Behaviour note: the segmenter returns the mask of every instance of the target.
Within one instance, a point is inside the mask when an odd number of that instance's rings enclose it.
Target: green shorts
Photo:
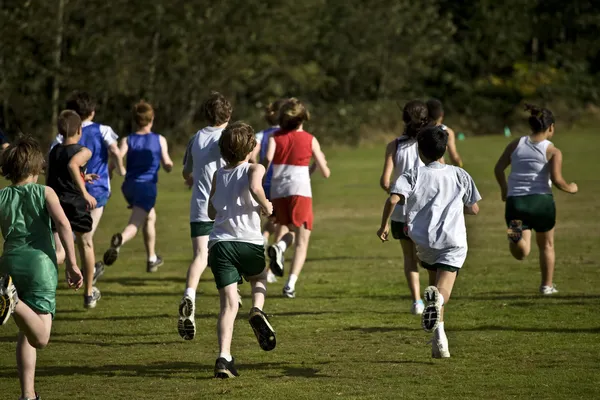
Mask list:
[[[210,221],[206,222],[207,221],[200,221],[198,222],[191,222],[190,224],[191,238],[210,235],[211,231],[212,231],[214,222]]]
[[[217,288],[220,289],[237,282],[242,283],[242,277],[247,278],[261,274],[266,268],[264,250],[264,245],[258,245],[244,242],[230,241],[223,241],[215,243],[209,250],[208,265],[210,266],[214,276]]]
[[[441,263],[429,264],[426,263],[421,261],[421,263],[422,267],[428,270],[433,271],[442,270],[452,272],[457,272],[457,274],[460,270],[460,268]]]
[[[413,241],[408,237],[407,232],[407,226],[405,222],[393,221],[392,219],[391,223],[391,227],[392,237],[395,239],[400,240],[404,240]]]
[[[53,318],[56,310],[56,292],[58,281],[58,269],[55,263],[47,254],[40,250],[34,249],[21,250],[4,253],[0,260],[0,273],[6,273],[10,275],[16,288],[19,299],[29,306],[35,312],[41,314],[51,314]]]
[[[523,223],[523,230],[531,229],[541,233],[549,231],[554,228],[556,220],[556,212],[554,200],[552,194],[536,194],[538,195],[516,196],[506,198],[505,219],[508,227],[511,220],[521,220]]]

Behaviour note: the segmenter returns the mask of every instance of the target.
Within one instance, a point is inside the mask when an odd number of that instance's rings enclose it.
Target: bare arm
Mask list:
[[[68,166],[71,177],[77,187],[84,197],[90,209],[94,209],[97,203],[94,197],[90,195],[87,191],[85,186],[85,182],[81,175],[81,169],[90,159],[92,154],[90,150],[84,147],[77,153],[73,156],[69,162]]]
[[[477,203],[472,204],[474,205],[464,207],[464,213],[470,215],[477,215],[479,211],[479,207]]]
[[[508,188],[505,173],[506,168],[510,165],[511,161],[511,155],[514,151],[518,145],[519,139],[517,139],[509,144],[505,149],[496,164],[494,170],[495,176],[501,190],[501,197],[504,202],[506,200]]]
[[[380,179],[380,187],[389,194],[390,186],[390,180],[394,167],[393,160],[393,156],[396,149],[396,141],[391,141],[386,147],[383,170]]]
[[[168,152],[168,145],[167,141],[165,137],[161,135],[159,139],[160,140],[161,150],[161,162],[163,167],[167,172],[171,172],[171,171],[173,167],[173,161],[172,161]]]
[[[259,164],[254,164],[250,166],[248,174],[249,174],[249,186],[250,192],[255,201],[259,204],[265,215],[271,215],[273,212],[273,207],[270,201],[266,197],[262,183],[263,178],[265,174],[265,167]]]
[[[575,194],[578,190],[578,186],[574,183],[567,183],[562,175],[562,152],[558,148],[552,147],[548,149],[551,176],[551,180],[554,185],[560,190],[568,193]]]
[[[260,163],[262,160],[259,159],[261,147],[261,144],[258,140],[254,149],[251,154],[251,156],[249,160],[250,163]]]
[[[276,148],[276,143],[274,137],[270,137],[268,143],[267,151],[264,160],[262,160],[262,164],[265,168],[267,170],[269,169],[273,160]]]
[[[321,149],[320,145],[317,139],[313,136],[312,143],[312,150],[314,159],[318,169],[320,170],[323,177],[328,178],[330,177],[330,170],[327,163],[325,156]]]
[[[404,200],[403,196],[396,194],[391,194],[387,200],[384,206],[381,222],[380,228],[377,233],[377,235],[383,243],[388,240],[389,230],[389,226],[388,222],[392,214],[394,209],[398,203],[403,204]]]
[[[45,187],[46,207],[56,227],[60,239],[66,252],[67,270],[67,279],[70,286],[76,289],[80,288],[83,282],[83,278],[77,265],[77,261],[75,253],[73,235],[71,226],[61,206],[58,198],[54,190],[49,187]]]
[[[212,200],[215,193],[216,179],[217,172],[215,172],[212,179],[211,189],[209,198],[208,209],[208,215],[211,220],[215,220],[217,212],[212,203]]]
[[[447,148],[452,164],[457,166],[462,167],[463,165],[461,158],[457,150],[456,145],[456,140],[454,131],[447,127],[448,137]]]
[[[127,151],[127,141],[125,137],[121,142],[121,149],[118,147],[116,142],[108,146],[108,151],[111,157],[111,165],[114,170],[116,164],[117,169],[120,176],[125,176],[126,170],[124,166],[123,159]],[[123,143],[125,143],[125,151],[122,151]]]

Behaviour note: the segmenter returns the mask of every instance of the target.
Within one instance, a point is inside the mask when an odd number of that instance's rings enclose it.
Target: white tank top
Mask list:
[[[391,186],[395,183],[400,176],[404,173],[424,165],[420,159],[418,152],[417,140],[404,135],[396,138],[396,151],[393,158],[394,164]],[[392,215],[391,220],[398,222],[406,222],[405,211],[405,206],[398,204],[395,208]]]
[[[544,140],[538,143],[531,141],[529,136],[524,136],[519,141],[518,145],[511,155],[511,172],[508,179],[508,197],[541,194],[552,194],[551,188],[550,169],[546,155],[548,147],[552,144],[549,140]]]
[[[209,237],[209,247],[220,241],[235,241],[263,245],[264,241],[261,231],[260,208],[250,193],[248,171],[250,164],[246,162],[233,169],[220,168],[216,173],[215,192],[211,202],[217,213],[212,231]]]

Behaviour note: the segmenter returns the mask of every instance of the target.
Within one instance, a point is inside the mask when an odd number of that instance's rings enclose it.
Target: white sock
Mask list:
[[[196,295],[196,290],[195,290],[191,288],[186,288],[184,292],[184,296],[188,295],[186,296],[190,297],[195,303]]]
[[[275,276],[273,272],[269,269],[268,268],[267,277],[270,278],[271,278]]]
[[[285,252],[287,248],[287,245],[285,241],[281,240],[276,244],[280,249],[283,252]]]
[[[156,254],[152,256],[151,255],[148,259],[148,262],[153,263],[157,261],[157,256]]]
[[[435,331],[435,335],[437,338],[444,337],[445,335],[444,326],[444,322],[439,322],[439,324]]]
[[[440,292],[439,297],[441,302],[441,306],[443,306],[445,304],[445,300],[442,294]]]
[[[232,355],[228,353],[220,353],[219,356],[219,358],[223,358],[228,362],[232,361]]]
[[[294,290],[296,282],[297,282],[298,276],[293,274],[290,274],[286,285],[291,289]]]

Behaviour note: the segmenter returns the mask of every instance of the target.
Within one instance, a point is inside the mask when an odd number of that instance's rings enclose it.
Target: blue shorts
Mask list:
[[[97,202],[97,208],[105,207],[111,194],[107,188],[100,186],[93,186],[93,182],[92,184],[86,184],[86,188],[89,194],[95,198]]]
[[[148,182],[129,182],[125,181],[122,186],[122,192],[130,208],[137,207],[149,212],[154,208],[157,196],[157,187],[156,183]]]
[[[270,202],[271,199],[271,186],[270,182],[263,184],[263,187],[266,197]]]
[[[108,194],[103,194],[93,197],[96,199],[97,203],[96,208],[98,208],[105,207],[110,197],[110,193],[106,193]]]

